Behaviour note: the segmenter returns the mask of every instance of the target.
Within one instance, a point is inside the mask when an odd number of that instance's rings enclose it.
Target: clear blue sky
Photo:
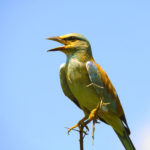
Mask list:
[[[51,150],[55,149],[74,150],[79,150],[78,133],[72,131],[68,137],[66,127],[70,127],[83,117],[83,113],[64,95],[61,89],[59,79],[59,67],[66,59],[65,55],[59,52],[55,53],[47,53],[46,50],[60,45],[52,41],[46,41],[45,38],[51,36],[56,36],[71,33],[80,33],[87,37],[91,44],[95,60],[102,66],[109,76],[117,91],[124,109],[132,133],[131,137],[138,150],[149,150],[150,148],[150,69],[150,1],[138,0],[115,1],[109,0],[105,1],[71,0],[54,1],[50,0],[21,0],[6,0],[0,2],[0,58],[0,150]],[[85,139],[85,150],[123,150],[123,147],[111,127],[102,123],[96,126],[95,142],[92,146],[91,129],[92,125],[90,123],[90,133]]]

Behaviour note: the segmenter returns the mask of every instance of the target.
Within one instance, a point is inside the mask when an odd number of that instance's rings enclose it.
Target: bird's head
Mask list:
[[[88,41],[83,35],[75,33],[69,33],[71,34],[67,34],[62,36],[51,37],[47,38],[47,40],[51,40],[56,41],[62,44],[63,44],[63,46],[54,48],[49,50],[48,51],[48,52],[53,51],[61,51],[65,53],[66,54],[72,54],[78,51],[84,51],[88,53],[88,50],[90,54],[91,52],[91,50],[90,45]]]

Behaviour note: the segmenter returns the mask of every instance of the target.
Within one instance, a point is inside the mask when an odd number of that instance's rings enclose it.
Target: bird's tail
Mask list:
[[[125,130],[124,129],[124,133],[122,137],[119,133],[116,133],[118,132],[114,130],[117,135],[124,146],[126,150],[136,150],[129,136]]]

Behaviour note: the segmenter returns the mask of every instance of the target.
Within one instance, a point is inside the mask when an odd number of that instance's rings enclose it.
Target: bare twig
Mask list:
[[[80,140],[79,138],[80,146],[80,150],[84,150],[84,141],[83,141],[85,137],[87,134],[86,132],[86,134],[82,131],[85,131],[83,129],[85,128],[83,127],[90,123],[91,121],[92,120],[88,120],[84,123],[84,126],[82,125],[81,124],[81,129],[79,133],[80,133]],[[83,134],[84,134],[84,135],[83,136]]]
[[[105,87],[92,83],[90,83],[90,84],[85,87],[87,87],[94,86],[102,89],[103,88]]]
[[[80,140],[79,138],[80,146],[80,150],[84,150],[83,139],[84,139],[83,136],[83,128],[84,128],[81,124],[81,129],[79,133],[80,133]]]

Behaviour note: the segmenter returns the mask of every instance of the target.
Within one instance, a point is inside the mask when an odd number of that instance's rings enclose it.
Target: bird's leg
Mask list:
[[[70,131],[77,127],[78,127],[80,131],[85,133],[85,131],[83,131],[83,128],[82,130],[81,125],[87,129],[88,131],[89,129],[85,123],[83,122],[88,119],[88,118],[87,114],[85,117],[80,120],[77,124],[72,127],[68,129],[68,135]]]
[[[98,112],[100,108],[100,103],[99,103],[96,108],[92,110],[90,114],[88,119],[91,121],[92,119],[93,121],[92,130],[93,128],[92,133],[92,142],[94,145],[94,137],[95,127],[95,123],[97,123],[98,116]]]
[[[111,103],[104,103],[102,99],[101,100],[99,104],[98,104],[96,108],[92,110],[90,114],[88,120],[89,118],[89,121],[93,120],[93,122],[92,129],[93,127],[92,134],[92,142],[94,145],[94,137],[95,127],[95,123],[98,123],[97,120],[99,117],[98,116],[98,112],[101,108],[102,106],[106,106]]]

